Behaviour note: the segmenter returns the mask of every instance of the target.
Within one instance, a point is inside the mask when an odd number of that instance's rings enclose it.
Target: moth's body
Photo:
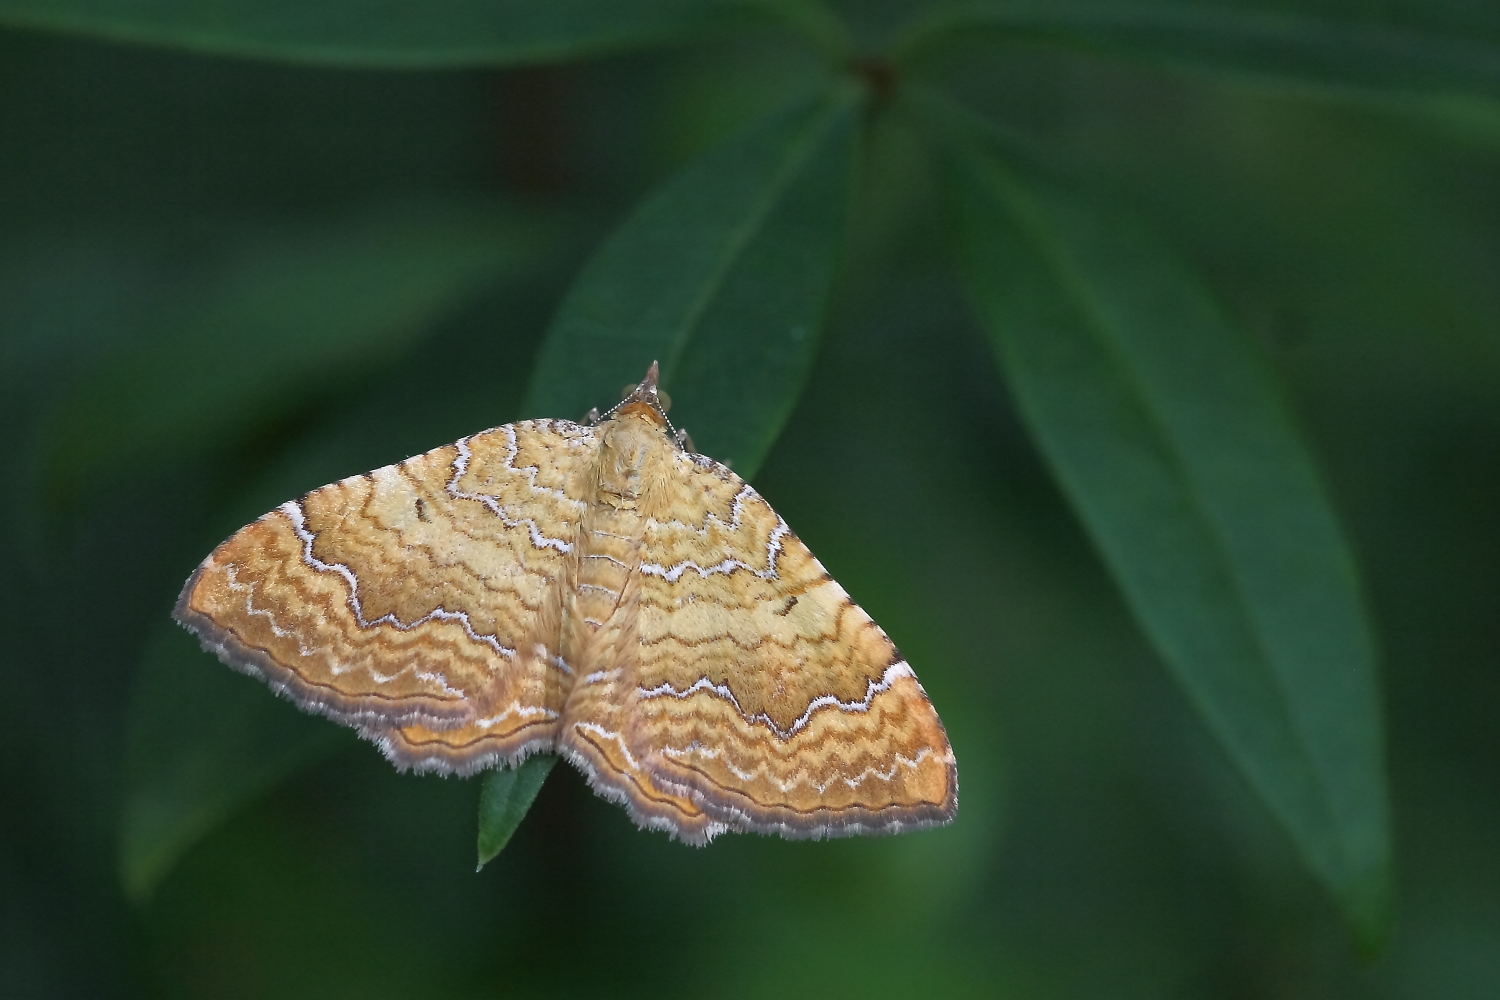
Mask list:
[[[634,653],[639,644],[638,627],[641,552],[647,521],[661,504],[675,449],[665,434],[665,420],[653,407],[633,402],[600,428],[597,455],[590,478],[591,500],[580,522],[569,577],[576,582],[567,599],[562,640],[565,658],[578,664],[559,729],[585,737],[572,747],[570,757],[596,780],[601,767],[610,767],[606,754],[621,741],[628,722],[623,709],[637,683]]]
[[[957,807],[953,756],[937,716],[899,653],[753,490],[723,466],[678,447],[655,394],[654,370],[634,395],[595,428],[553,420],[510,424],[290,501],[224,542],[188,581],[176,614],[230,665],[266,679],[305,708],[356,726],[400,766],[462,774],[538,752],[559,752],[581,767],[597,791],[626,805],[635,820],[698,844],[729,828],[811,837],[889,831],[948,821]]]
[[[569,620],[599,631],[621,610],[621,600],[637,575],[646,523],[662,505],[666,482],[672,470],[673,447],[664,435],[665,422],[656,411],[643,404],[633,404],[603,427],[590,484],[592,496],[579,525],[572,572],[576,585],[571,596],[572,610]],[[586,642],[592,632],[579,632],[577,641]]]

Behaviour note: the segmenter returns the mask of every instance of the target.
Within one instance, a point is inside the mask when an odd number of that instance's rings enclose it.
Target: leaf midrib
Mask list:
[[[687,346],[693,332],[745,248],[760,230],[792,179],[806,163],[829,122],[854,99],[850,94],[836,91],[822,100],[826,106],[809,121],[795,141],[789,145],[785,156],[760,195],[752,202],[752,208],[740,225],[732,228],[726,251],[720,257],[704,282],[701,293],[692,301],[671,338],[671,349],[663,365],[663,382],[667,380]]]
[[[1317,805],[1333,828],[1339,828],[1332,806],[1331,786],[1319,755],[1312,752],[1310,734],[1263,637],[1260,618],[1253,602],[1248,599],[1247,585],[1229,547],[1224,531],[1213,516],[1196,479],[1188,473],[1180,445],[1160,407],[1153,404],[1145,379],[1120,348],[1099,298],[1074,268],[1059,240],[1053,235],[1030,198],[1018,192],[1006,198],[1060,281],[1075,296],[1087,325],[1133,390],[1144,416],[1166,444],[1165,454],[1175,475],[1191,502],[1192,517],[1202,525],[1226,569],[1236,597],[1238,615],[1246,619],[1254,648],[1271,677],[1276,695],[1293,724],[1291,728],[1298,749],[1309,762],[1320,795]],[[1000,180],[1002,190],[1010,185]]]

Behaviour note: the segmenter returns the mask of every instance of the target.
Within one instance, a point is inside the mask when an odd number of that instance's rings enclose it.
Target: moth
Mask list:
[[[577,765],[597,793],[622,804],[636,823],[698,845],[725,831],[752,831],[796,838],[892,833],[950,822],[957,809],[956,762],[943,725],[913,671],[880,627],[855,603],[760,495],[729,468],[691,450],[686,437],[672,429],[654,365],[620,404],[589,423],[534,419],[507,424],[290,500],[234,534],[205,559],[185,584],[174,615],[229,666],[261,679],[302,708],[355,728],[400,768],[462,775],[550,752]]]

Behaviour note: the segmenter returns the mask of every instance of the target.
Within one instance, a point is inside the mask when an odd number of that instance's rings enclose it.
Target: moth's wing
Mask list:
[[[269,513],[222,543],[189,578],[175,615],[227,664],[266,680],[305,709],[360,728],[401,765],[464,771],[550,743],[571,678],[555,664],[560,585],[578,521],[595,438],[591,429],[560,421],[527,421],[496,428],[393,465],[322,487]]]
[[[672,503],[646,527],[639,573],[638,654],[627,689],[621,691],[620,725],[597,737],[595,785],[613,784],[639,822],[668,828],[684,840],[701,843],[724,830],[751,830],[796,838],[891,832],[949,822],[957,807],[956,765],[943,726],[917,679],[883,631],[855,604],[761,497],[728,469],[700,456],[680,455]],[[581,737],[574,724],[561,735],[565,746]]]

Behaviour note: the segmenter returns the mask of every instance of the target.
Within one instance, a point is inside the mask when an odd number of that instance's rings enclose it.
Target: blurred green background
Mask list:
[[[209,997],[935,996],[972,997],[1482,998],[1500,991],[1500,16],[1481,4],[1166,4],[1167,20],[1131,22],[1124,4],[1058,5],[1059,22],[1033,31],[1021,7],[1013,31],[961,30],[890,65],[841,53],[896,54],[903,29],[937,8],[923,3],[770,4],[774,14],[640,1],[580,43],[591,4],[505,4],[540,41],[492,53],[468,24],[488,8],[321,3],[316,46],[279,42],[278,4],[263,4],[270,41],[227,18],[202,30],[175,4],[42,4],[0,1],[0,481],[0,602],[8,621],[0,668],[8,733],[0,745],[0,996]],[[556,768],[503,854],[474,874],[478,781],[399,775],[369,746],[221,667],[167,617],[183,579],[219,539],[287,497],[508,420],[576,413],[535,410],[570,357],[556,345],[577,332],[580,269],[650,194],[742,130],[842,78],[861,91],[853,185],[815,352],[795,355],[761,423],[755,484],[912,661],[948,727],[960,763],[961,811],[952,827],[897,838],[813,843],[728,835],[701,851],[637,830],[568,767]],[[905,89],[938,88],[1056,164],[1098,204],[1143,220],[1188,264],[1281,384],[1359,564],[1379,655],[1396,884],[1394,922],[1383,948],[1361,951],[1333,901],[1154,651],[1039,448],[956,271],[941,171],[888,107]],[[707,452],[729,420],[667,377],[676,417]],[[457,40],[403,56],[407,15]],[[600,404],[641,371],[607,369]]]

